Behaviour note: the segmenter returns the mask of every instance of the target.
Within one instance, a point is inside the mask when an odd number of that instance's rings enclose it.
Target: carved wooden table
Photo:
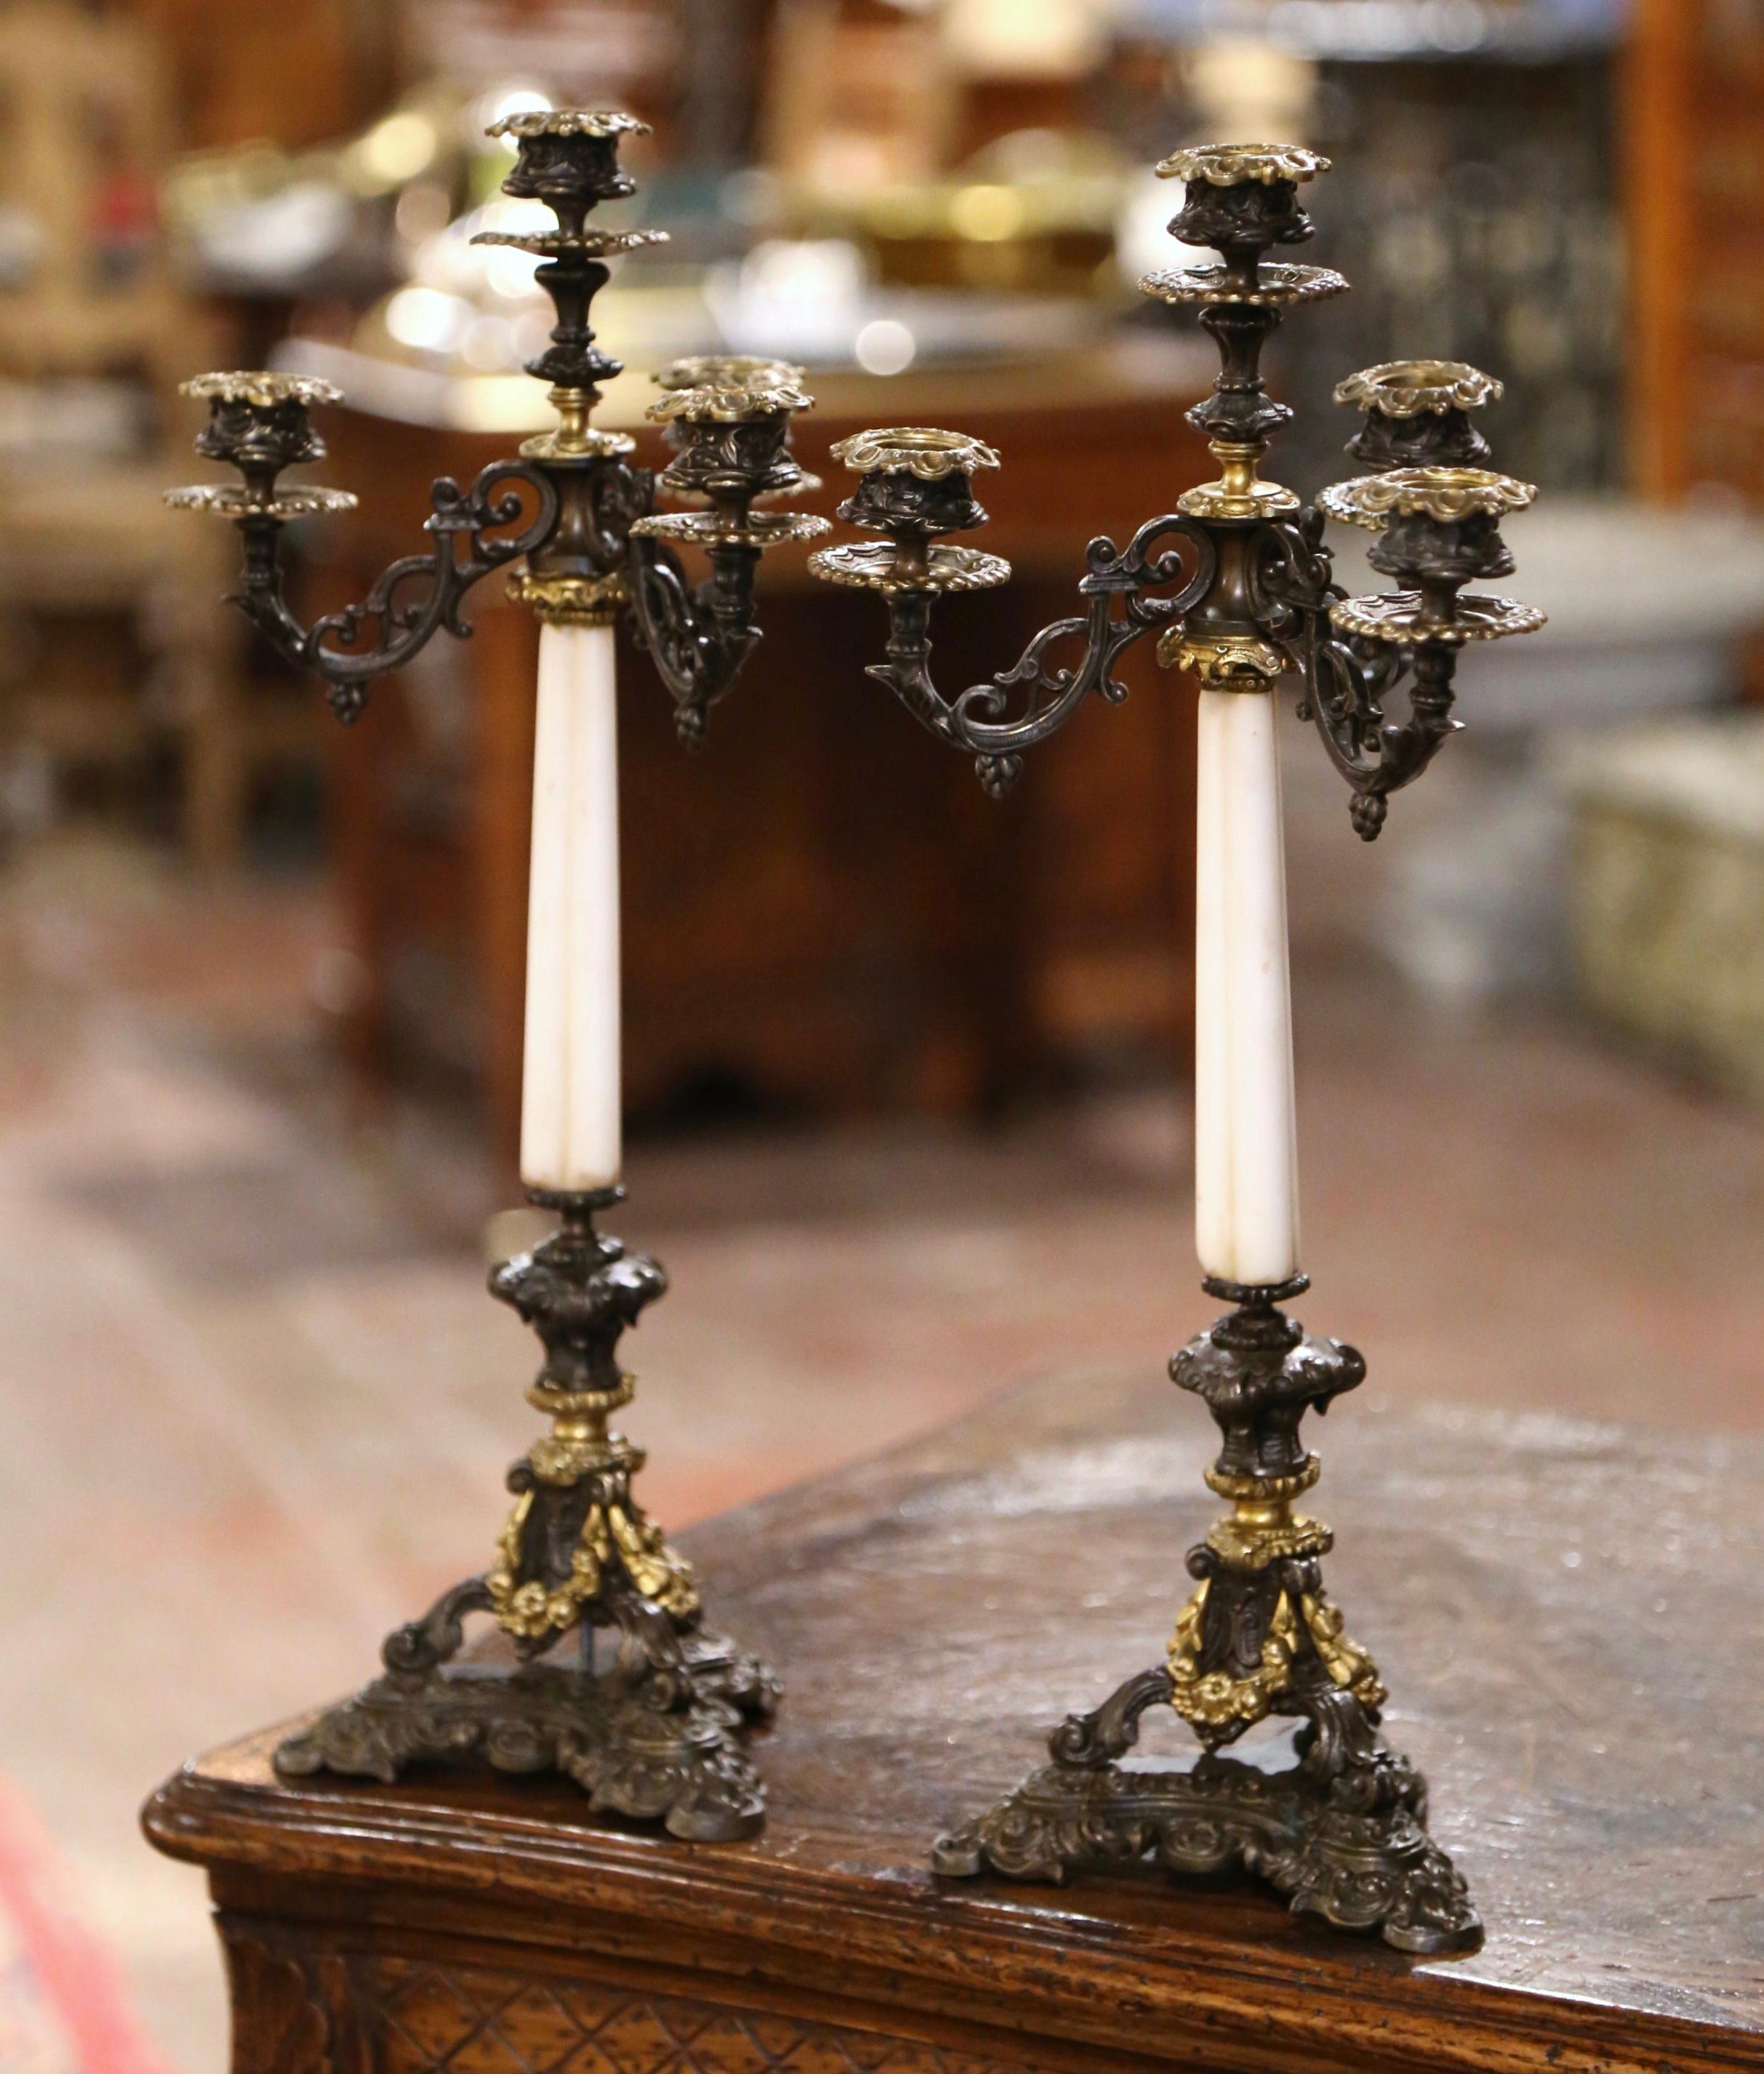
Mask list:
[[[272,1778],[268,1733],[217,1752],[168,1783],[146,1814],[155,1843],[209,1868],[232,1977],[238,2074],[990,2074],[990,2070],[1522,2070],[1616,2074],[1764,2067],[1764,1448],[1556,1421],[1352,1407],[1332,1440],[1318,1509],[1341,1534],[1332,1580],[1407,1708],[1391,1725],[1433,1782],[1433,1825],[1470,1880],[1489,1932],[1477,1956],[1423,1964],[1286,1914],[1262,1888],[1112,1878],[1069,1889],[932,1882],[923,1860],[933,1833],[1018,1780],[1051,1717],[1099,1700],[1138,1655],[1156,1662],[1182,1591],[1181,1553],[1208,1523],[1203,1424],[1165,1388],[1088,1375],[1051,1379],[913,1448],[721,1518],[690,1539],[729,1625],[787,1672],[787,1706],[759,1753],[772,1792],[770,1828],[755,1845],[694,1849],[589,1826],[573,1792],[553,1784],[418,1783],[394,1789]]]

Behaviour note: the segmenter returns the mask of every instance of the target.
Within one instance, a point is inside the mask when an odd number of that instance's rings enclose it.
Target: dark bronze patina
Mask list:
[[[494,1270],[490,1289],[536,1332],[546,1353],[528,1400],[553,1419],[555,1428],[511,1467],[506,1483],[516,1500],[493,1568],[452,1588],[422,1617],[386,1639],[381,1679],[287,1739],[276,1752],[277,1769],[292,1776],[324,1770],[392,1780],[412,1761],[476,1762],[508,1772],[560,1771],[581,1784],[596,1808],[663,1823],[672,1834],[696,1841],[728,1841],[755,1833],[763,1821],[763,1791],[739,1732],[771,1719],[779,1688],[762,1665],[705,1630],[692,1571],[632,1500],[630,1480],[645,1457],[607,1423],[633,1392],[617,1358],[619,1340],[667,1286],[659,1264],[594,1229],[594,1213],[622,1200],[622,1188],[589,1194],[531,1192],[562,1221],[552,1237]],[[490,1613],[510,1639],[517,1667],[502,1677],[447,1671],[462,1644],[466,1616]],[[578,1661],[561,1661],[564,1644],[573,1643]]]
[[[1270,437],[1292,414],[1266,392],[1260,356],[1286,308],[1344,291],[1348,283],[1327,270],[1268,262],[1266,251],[1312,234],[1296,186],[1327,164],[1306,152],[1222,146],[1179,155],[1163,168],[1187,180],[1187,202],[1170,227],[1186,242],[1213,243],[1222,263],[1149,275],[1142,287],[1160,300],[1194,305],[1220,349],[1221,369],[1209,395],[1188,414],[1225,465],[1221,482],[1188,493],[1174,512],[1146,521],[1123,552],[1106,536],[1091,541],[1078,589],[1089,609],[1041,630],[1014,666],[947,699],[931,676],[930,609],[940,590],[975,586],[940,581],[919,543],[895,531],[895,555],[858,564],[857,549],[836,547],[811,558],[817,574],[882,591],[890,618],[887,660],[869,669],[933,733],[974,754],[981,782],[995,794],[1015,780],[1024,750],[1056,733],[1094,691],[1112,703],[1126,696],[1113,665],[1128,646],[1156,630],[1162,658],[1195,669],[1204,684],[1241,680],[1250,645],[1302,681],[1303,704],[1350,789],[1353,825],[1368,841],[1381,832],[1390,795],[1418,776],[1458,724],[1450,717],[1457,647],[1541,623],[1511,600],[1474,600],[1468,614],[1454,607],[1464,583],[1511,570],[1493,518],[1530,501],[1530,487],[1488,476],[1506,494],[1462,489],[1456,510],[1452,482],[1481,472],[1489,451],[1468,413],[1500,394],[1500,384],[1456,362],[1401,362],[1349,378],[1336,393],[1365,413],[1350,451],[1371,469],[1440,477],[1433,497],[1423,482],[1407,509],[1356,503],[1349,482],[1309,506],[1256,473]],[[1406,589],[1358,619],[1334,576],[1322,531],[1326,514],[1379,530],[1373,563]],[[876,433],[858,489],[841,513],[866,524],[897,495],[897,457],[874,444],[931,435]],[[1388,717],[1387,700],[1407,692],[1408,717]]]
[[[1398,362],[1351,378],[1337,393],[1365,414],[1350,451],[1371,472],[1308,505],[1257,473],[1269,439],[1291,414],[1266,392],[1260,354],[1286,308],[1345,290],[1340,275],[1264,256],[1312,234],[1297,190],[1326,163],[1303,149],[1223,146],[1179,154],[1160,169],[1188,184],[1176,234],[1218,250],[1221,263],[1149,276],[1146,292],[1198,308],[1221,353],[1221,375],[1192,414],[1222,467],[1127,543],[1090,542],[1076,614],[1041,630],[1015,664],[946,700],[930,675],[930,612],[937,596],[1002,583],[1006,564],[948,539],[984,523],[972,477],[998,461],[980,441],[915,427],[861,435],[838,449],[860,481],[841,515],[882,537],[824,550],[811,564],[827,580],[878,591],[890,614],[886,660],[870,669],[935,734],[969,753],[994,795],[1094,692],[1119,702],[1118,658],[1145,635],[1207,688],[1256,694],[1290,672],[1349,792],[1353,825],[1367,840],[1450,733],[1458,649],[1539,624],[1527,607],[1463,588],[1511,568],[1498,522],[1531,500],[1529,487],[1493,473],[1469,415],[1499,385],[1453,363]],[[1175,1380],[1204,1398],[1225,1437],[1208,1482],[1235,1507],[1188,1559],[1198,1588],[1179,1618],[1168,1659],[1054,1735],[1050,1768],[936,1850],[939,1870],[1059,1878],[1080,1865],[1144,1857],[1192,1872],[1241,1862],[1308,1908],[1411,1951],[1464,1950],[1481,1935],[1461,1882],[1425,1831],[1423,1783],[1378,1737],[1382,1686],[1322,1588],[1328,1530],[1290,1510],[1318,1473],[1299,1423],[1364,1376],[1353,1349],[1308,1337],[1277,1307],[1305,1283],[1271,1289],[1208,1285],[1237,1308],[1172,1361]],[[394,564],[360,605],[303,630],[283,600],[277,547],[286,521],[337,506],[337,493],[279,485],[279,473],[322,452],[306,415],[324,385],[255,375],[206,378],[213,413],[202,450],[238,465],[244,485],[174,494],[238,522],[246,549],[243,607],[283,652],[324,675],[342,718],[359,713],[370,682],[442,630],[462,634],[462,597],[490,568],[523,562],[510,586],[549,620],[605,620],[627,606],[692,744],[756,643],[752,581],[762,549],[822,523],[753,507],[804,482],[788,449],[798,370],[730,357],[666,370],[655,410],[674,453],[661,485],[704,509],[671,516],[651,510],[655,477],[627,464],[628,442],[589,424],[599,383],[618,370],[595,346],[588,316],[609,255],[653,238],[585,227],[595,203],[630,189],[616,151],[630,118],[565,112],[510,118],[519,155],[507,188],[553,208],[556,233],[497,238],[539,254],[559,322],[531,373],[548,383],[561,423],[472,485],[436,485],[431,552]],[[510,1473],[517,1502],[493,1569],[460,1585],[386,1644],[385,1677],[283,1748],[283,1766],[391,1774],[414,1757],[469,1757],[506,1770],[564,1770],[604,1806],[701,1838],[750,1834],[762,1799],[737,1731],[768,1716],[776,1689],[760,1666],[703,1633],[692,1575],[630,1499],[638,1455],[604,1423],[628,1390],[612,1349],[663,1285],[659,1270],[593,1233],[593,1199],[556,1198],[563,1229],[493,1284],[539,1330],[547,1357],[532,1400],[558,1423]],[[1392,595],[1350,599],[1334,579],[1322,531],[1328,515],[1374,530],[1374,564],[1403,586]],[[1186,1774],[1123,1767],[1146,1709],[1167,1704],[1193,1726],[1205,1754]],[[523,1660],[506,1679],[448,1674],[465,1614],[493,1613]],[[1275,1775],[1219,1753],[1270,1715],[1298,1718],[1296,1766]],[[703,548],[713,574],[692,586],[669,543]],[[551,1660],[570,1636],[584,1644],[580,1668]],[[601,1630],[619,1634],[616,1663],[594,1660]]]
[[[1212,1874],[1237,1865],[1271,1882],[1296,1911],[1313,1911],[1345,1928],[1376,1929],[1398,1949],[1425,1954],[1473,1950],[1482,1934],[1463,1880],[1425,1831],[1426,1783],[1378,1735],[1382,1689],[1370,1659],[1345,1636],[1324,1590],[1320,1559],[1331,1543],[1328,1528],[1291,1514],[1291,1498],[1315,1482],[1320,1465],[1299,1437],[1303,1416],[1360,1384],[1365,1364],[1351,1346],[1308,1337],[1276,1306],[1308,1286],[1303,1276],[1274,1288],[1208,1283],[1208,1291],[1238,1307],[1173,1357],[1171,1378],[1204,1400],[1224,1438],[1208,1483],[1235,1501],[1235,1513],[1188,1554],[1188,1569],[1202,1587],[1185,1611],[1167,1664],[1136,1674],[1091,1714],[1070,1717],[1049,1739],[1051,1763],[993,1809],[936,1845],[933,1866],[947,1877],[994,1872],[1059,1882],[1078,1868],[1151,1858],[1174,1874]],[[1137,1770],[1123,1766],[1147,1710],[1173,1706],[1192,1725],[1204,1753],[1189,1770]],[[1259,1721],[1279,1715],[1299,1719],[1295,1763],[1280,1772],[1219,1754]]]

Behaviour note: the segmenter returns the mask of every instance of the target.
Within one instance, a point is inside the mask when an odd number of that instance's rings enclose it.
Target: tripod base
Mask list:
[[[572,1192],[529,1189],[530,1200],[560,1216],[558,1230],[493,1270],[490,1288],[539,1332],[547,1358],[527,1397],[554,1424],[511,1468],[506,1481],[515,1499],[488,1570],[456,1584],[382,1645],[384,1675],[283,1742],[274,1761],[284,1776],[330,1771],[391,1782],[419,1762],[568,1777],[584,1790],[593,1810],[661,1825],[680,1839],[713,1843],[752,1837],[764,1824],[764,1787],[742,1742],[742,1730],[770,1721],[779,1688],[762,1664],[704,1630],[700,1593],[690,1565],[633,1498],[631,1481],[645,1457],[607,1423],[634,1390],[616,1357],[618,1340],[667,1287],[659,1264],[594,1229],[593,1214],[622,1199],[622,1188]],[[513,1667],[461,1659],[468,1617],[492,1617],[515,1659]]]
[[[583,1787],[593,1810],[662,1824],[671,1835],[691,1841],[732,1841],[757,1835],[764,1824],[764,1788],[741,1740],[745,1725],[770,1719],[777,1688],[758,1663],[704,1637],[683,1638],[676,1668],[604,1673],[535,1663],[504,1671],[428,1667],[391,1671],[281,1744],[274,1759],[279,1773],[300,1777],[324,1770],[392,1782],[411,1764],[424,1762],[480,1767],[513,1774],[559,1773]]]
[[[1207,1752],[1188,1771],[1123,1766],[1113,1761],[1134,1741],[1139,1713],[1171,1696],[1169,1674],[1155,1670],[1128,1682],[1096,1714],[1072,1718],[1051,1738],[1055,1761],[987,1813],[937,1841],[932,1869],[944,1878],[971,1877],[987,1869],[1012,1878],[1062,1884],[1069,1874],[1151,1860],[1175,1874],[1206,1875],[1241,1867],[1288,1896],[1294,1912],[1315,1912],[1340,1928],[1378,1931],[1394,1948],[1415,1954],[1464,1953],[1480,1947],[1483,1931],[1461,1878],[1424,1828],[1425,1785],[1405,1761],[1378,1744],[1369,1719],[1349,1695],[1299,1733],[1299,1762],[1279,1774]]]

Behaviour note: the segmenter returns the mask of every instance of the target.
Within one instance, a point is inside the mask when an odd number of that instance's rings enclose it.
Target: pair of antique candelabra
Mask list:
[[[1312,234],[1298,192],[1327,163],[1308,149],[1230,144],[1180,151],[1158,169],[1187,184],[1172,233],[1221,259],[1148,277],[1146,293],[1198,308],[1223,363],[1210,395],[1189,413],[1221,467],[1125,545],[1091,541],[1076,614],[1042,630],[1012,667],[947,699],[932,680],[928,624],[936,597],[1003,583],[1006,563],[946,538],[982,523],[973,478],[999,457],[976,439],[921,428],[865,432],[833,450],[860,480],[839,514],[881,537],[816,553],[818,576],[879,593],[889,615],[885,659],[870,669],[932,733],[971,755],[994,794],[1093,695],[1119,701],[1118,659],[1142,637],[1197,681],[1200,734],[1197,907],[1197,1237],[1206,1289],[1231,1310],[1173,1358],[1173,1380],[1204,1399],[1223,1436],[1208,1483],[1232,1508],[1188,1557],[1196,1583],[1164,1660],[1052,1735],[1050,1764],[996,1808],[934,1846],[936,1871],[1060,1879],[1077,1866],[1153,1857],[1178,1873],[1246,1865],[1305,1908],[1415,1952],[1465,1950],[1481,1936],[1463,1882],[1426,1832],[1423,1782],[1378,1733],[1384,1687],[1323,1587],[1329,1530],[1293,1509],[1320,1473],[1299,1427],[1365,1373],[1353,1348],[1307,1335],[1279,1307],[1299,1293],[1289,1001],[1274,692],[1289,674],[1349,791],[1353,825],[1366,839],[1448,737],[1460,649],[1542,623],[1531,608],[1464,587],[1512,568],[1498,523],[1535,493],[1496,472],[1470,415],[1499,386],[1461,364],[1402,362],[1352,376],[1336,393],[1364,415],[1349,448],[1365,471],[1307,505],[1258,473],[1271,435],[1291,414],[1266,393],[1259,358],[1284,309],[1344,291],[1338,274],[1266,257]],[[284,601],[279,554],[283,525],[350,500],[279,477],[323,452],[308,414],[336,394],[320,382],[262,373],[206,376],[188,387],[212,406],[197,447],[243,478],[171,494],[236,522],[244,541],[243,609],[283,655],[321,675],[342,719],[439,630],[460,635],[465,593],[498,568],[543,622],[523,1175],[560,1229],[490,1278],[544,1345],[531,1401],[553,1425],[509,1473],[516,1502],[491,1564],[386,1642],[382,1677],[284,1742],[279,1767],[393,1776],[420,1758],[568,1773],[600,1808],[702,1841],[750,1836],[763,1821],[763,1791],[746,1741],[778,1698],[770,1671],[706,1629],[694,1575],[630,1495],[641,1456],[608,1423],[631,1394],[618,1342],[666,1285],[659,1267],[594,1229],[618,1187],[616,828],[610,625],[622,613],[673,697],[681,739],[693,746],[755,645],[754,577],[766,547],[826,531],[824,520],[756,506],[806,485],[787,433],[809,399],[793,366],[734,357],[681,362],[655,377],[671,462],[659,476],[630,465],[631,440],[590,423],[600,384],[620,370],[596,347],[588,316],[610,258],[658,236],[589,227],[594,205],[633,190],[618,156],[629,116],[577,111],[519,114],[497,126],[518,147],[505,192],[548,204],[556,229],[489,238],[535,254],[558,322],[531,373],[547,384],[559,423],[465,489],[435,485],[428,552],[394,564],[359,605],[304,627]],[[1332,580],[1325,517],[1369,528],[1390,594],[1350,598]],[[1203,1753],[1186,1772],[1124,1765],[1146,1710],[1162,1705],[1192,1725]],[[1219,1754],[1267,1716],[1298,1718],[1295,1763],[1277,1774]],[[467,1614],[491,1614],[518,1660],[501,1674],[455,1665]],[[695,585],[675,549],[701,549],[711,573]],[[658,515],[658,490],[700,508]]]

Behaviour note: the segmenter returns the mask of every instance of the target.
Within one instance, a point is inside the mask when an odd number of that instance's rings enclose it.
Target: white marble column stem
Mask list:
[[[1275,699],[1268,692],[1204,689],[1200,692],[1196,878],[1196,1217],[1197,1250],[1205,1274],[1241,1284],[1278,1284],[1298,1272],[1299,1231],[1295,1122],[1285,879]]]
[[[622,1167],[620,918],[616,694],[613,633],[609,626],[543,626],[540,639],[531,866],[521,1142],[521,1175],[527,1186],[573,1192],[597,1190],[617,1183]]]

